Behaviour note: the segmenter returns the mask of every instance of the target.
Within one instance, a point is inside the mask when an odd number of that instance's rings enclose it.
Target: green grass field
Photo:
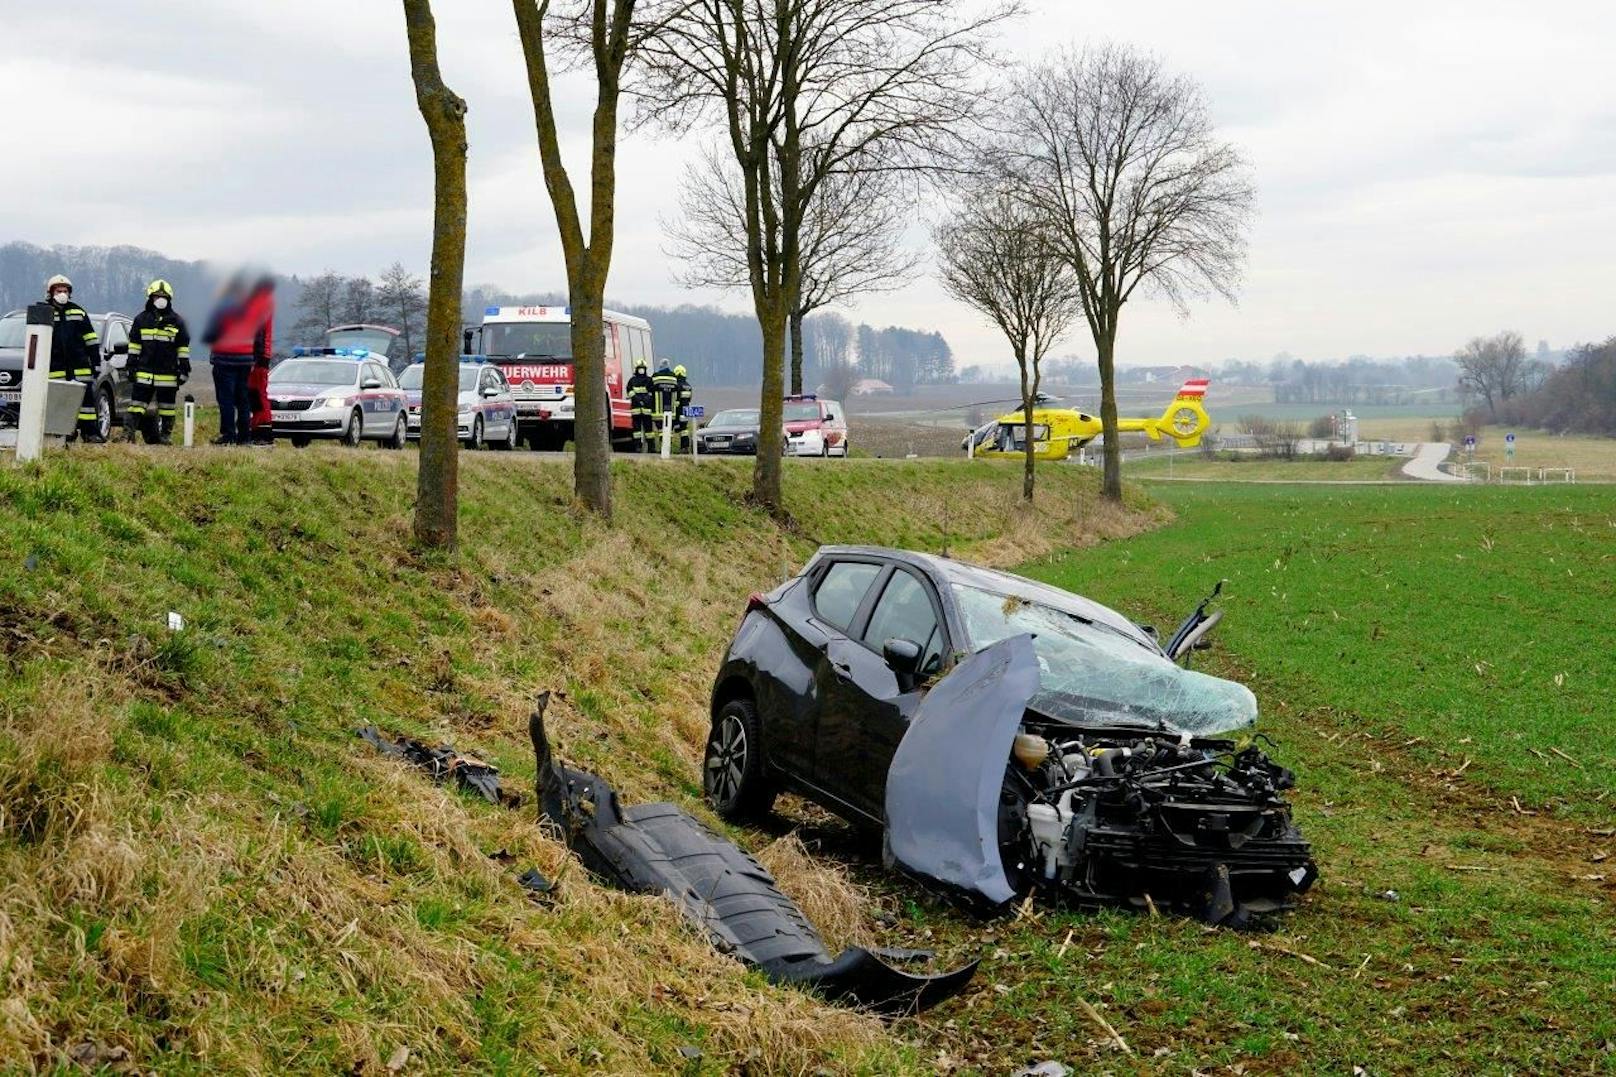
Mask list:
[[[1257,691],[1279,758],[1298,771],[1298,819],[1315,846],[1324,881],[1274,935],[1246,937],[1143,916],[1047,913],[1041,921],[1015,923],[996,944],[1014,955],[1013,985],[951,1042],[956,1052],[998,1058],[977,1038],[985,1028],[1015,1029],[1079,1067],[1131,1068],[1070,1003],[1074,993],[1097,1005],[1146,1063],[1169,1073],[1225,1065],[1263,1072],[1584,1072],[1616,1069],[1616,860],[1616,756],[1611,709],[1616,680],[1609,654],[1616,630],[1616,496],[1609,490],[1440,490],[1427,487],[1173,487],[1155,489],[1179,513],[1176,523],[1148,535],[1034,565],[1031,572],[1170,627],[1218,578],[1227,578],[1218,644],[1203,668],[1244,679]]]
[[[1137,458],[1124,463],[1124,477],[1218,481],[1287,482],[1402,481],[1401,469],[1407,458],[1378,456],[1356,456],[1349,460],[1337,461],[1309,458],[1287,460],[1223,454],[1210,458],[1199,455],[1177,454]]]
[[[1045,468],[1035,511],[1018,507],[1019,469],[986,463],[787,462],[788,528],[744,505],[748,462],[620,463],[612,526],[573,509],[565,463],[489,454],[463,456],[463,549],[456,557],[423,557],[407,544],[415,454],[335,449],[179,452],[110,447],[52,457],[48,467],[0,470],[0,1068],[68,1069],[72,1057],[127,1058],[142,1070],[377,1071],[401,1044],[414,1070],[484,1072],[1005,1072],[1047,1057],[1089,1072],[1576,1072],[1616,1070],[1616,849],[1609,647],[1616,631],[1616,489],[1151,485],[1177,518],[1139,502],[1121,513],[1096,504],[1092,469]],[[788,797],[776,826],[730,832],[761,855],[836,942],[935,947],[944,959],[984,958],[973,990],[929,1015],[887,1025],[767,984],[711,950],[661,900],[617,895],[589,883],[560,846],[515,814],[431,786],[353,739],[356,724],[454,741],[531,783],[523,717],[538,689],[563,691],[550,716],[565,756],[608,777],[630,801],[671,798],[693,808],[709,678],[745,600],[831,540],[895,543],[1013,565],[1169,627],[1220,577],[1228,616],[1202,666],[1253,685],[1279,760],[1298,771],[1297,814],[1321,864],[1323,883],[1271,933],[1208,931],[1184,919],[1030,906],[1015,918],[982,923],[880,869],[878,849]],[[512,878],[530,864],[563,883],[557,903],[533,905]],[[1134,1053],[1125,1057],[1078,1001],[1106,1018]],[[183,633],[164,629],[168,609],[186,616]]]

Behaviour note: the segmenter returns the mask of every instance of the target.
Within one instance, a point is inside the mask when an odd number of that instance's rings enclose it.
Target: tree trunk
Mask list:
[[[1102,493],[1108,499],[1119,502],[1122,498],[1121,465],[1120,457],[1121,451],[1114,377],[1115,320],[1099,334],[1097,342],[1097,356],[1101,390],[1101,418],[1104,441]]]
[[[585,504],[604,517],[611,517],[611,455],[610,402],[604,374],[603,273],[589,274],[597,268],[592,263],[571,287],[571,338],[574,358],[575,422],[575,494]]]
[[[754,468],[753,500],[776,515],[782,507],[781,481],[782,477],[784,360],[787,314],[783,302],[775,301],[759,305],[758,314],[762,333],[763,355],[763,374],[760,401],[760,425],[758,437],[758,452]]]
[[[1025,346],[1016,349],[1016,357],[1021,379],[1021,393],[1023,405],[1025,466],[1023,488],[1023,497],[1025,501],[1032,502],[1034,494],[1034,480],[1035,456],[1033,411],[1035,391],[1029,379]]]
[[[793,395],[803,394],[803,313],[800,306],[794,306],[789,315],[791,376],[791,391]]]
[[[465,102],[443,85],[437,59],[434,21],[429,0],[403,0],[412,72],[419,108],[427,125],[433,152],[435,188],[434,228],[428,298],[425,365],[422,396],[422,427],[414,537],[423,546],[452,549],[457,541],[458,448],[457,419],[459,338],[467,217]]]

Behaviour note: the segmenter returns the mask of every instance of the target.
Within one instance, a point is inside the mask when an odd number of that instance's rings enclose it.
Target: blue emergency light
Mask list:
[[[497,306],[491,306],[485,308],[484,312],[485,316],[492,315],[496,316],[500,314],[501,308]]]

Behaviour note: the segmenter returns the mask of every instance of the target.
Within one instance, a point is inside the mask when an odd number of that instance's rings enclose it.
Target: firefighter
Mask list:
[[[682,363],[672,368],[676,379],[676,395],[677,403],[674,418],[674,425],[679,441],[679,452],[686,453],[690,452],[691,421],[685,411],[693,403],[693,388],[687,378],[687,369]]]
[[[138,429],[145,428],[148,441],[169,445],[174,425],[178,387],[190,377],[189,334],[184,321],[173,309],[173,291],[169,282],[159,279],[148,285],[146,307],[133,321],[130,329],[129,362],[133,396],[126,417],[124,438],[129,442],[135,441]]]
[[[670,367],[668,360],[664,358],[652,379],[653,385],[653,435],[659,447],[666,416],[671,418],[677,405],[678,393],[678,378]]]
[[[100,364],[100,344],[99,337],[87,312],[72,299],[73,285],[66,276],[58,274],[46,281],[46,291],[53,313],[53,332],[49,379],[84,382],[84,394],[77,414],[79,433],[85,442],[100,442],[104,440],[98,428],[94,381]]]
[[[652,435],[652,411],[655,386],[644,360],[640,359],[635,362],[633,375],[626,384],[626,392],[630,403],[636,452],[643,453],[649,451],[648,443]]]

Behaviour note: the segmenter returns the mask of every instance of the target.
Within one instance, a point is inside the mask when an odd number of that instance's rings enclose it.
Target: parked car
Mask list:
[[[719,412],[697,431],[697,451],[704,455],[756,455],[759,429],[759,409],[728,409]]]
[[[380,357],[326,354],[298,348],[296,357],[282,361],[271,370],[268,386],[274,436],[289,437],[295,447],[304,447],[313,439],[339,439],[348,446],[358,446],[363,439],[377,440],[391,448],[403,448],[407,439],[405,395]]]
[[[820,399],[811,394],[789,396],[785,398],[783,415],[787,437],[785,450],[788,455],[803,456],[848,456],[848,432],[843,409],[840,402]]]
[[[1219,924],[1285,908],[1316,879],[1317,869],[1281,794],[1294,780],[1255,746],[1238,749],[1232,736],[1256,721],[1257,701],[1246,687],[1179,666],[1219,619],[1202,604],[1163,648],[1153,632],[1088,599],[1019,577],[925,554],[883,548],[822,547],[801,573],[765,596],[753,596],[715,680],[703,770],[704,792],[720,814],[738,819],[767,810],[780,790],[795,790],[853,823],[881,829],[891,862],[979,901],[1002,906],[1038,886],[1079,901],[1172,904]]]
[[[116,312],[89,315],[100,338],[102,359],[99,371],[95,378],[98,429],[103,438],[110,437],[115,426],[120,425],[131,398],[131,384],[124,370],[128,352],[130,317]],[[26,311],[14,310],[0,318],[0,426],[17,426],[22,379],[26,325]]]
[[[502,371],[495,365],[462,360],[459,374],[457,421],[458,436],[468,449],[491,447],[504,450],[514,449],[518,441],[518,426],[516,404],[510,387]],[[425,363],[414,363],[404,369],[398,381],[406,395],[408,438],[419,439],[421,431],[421,399]]]

